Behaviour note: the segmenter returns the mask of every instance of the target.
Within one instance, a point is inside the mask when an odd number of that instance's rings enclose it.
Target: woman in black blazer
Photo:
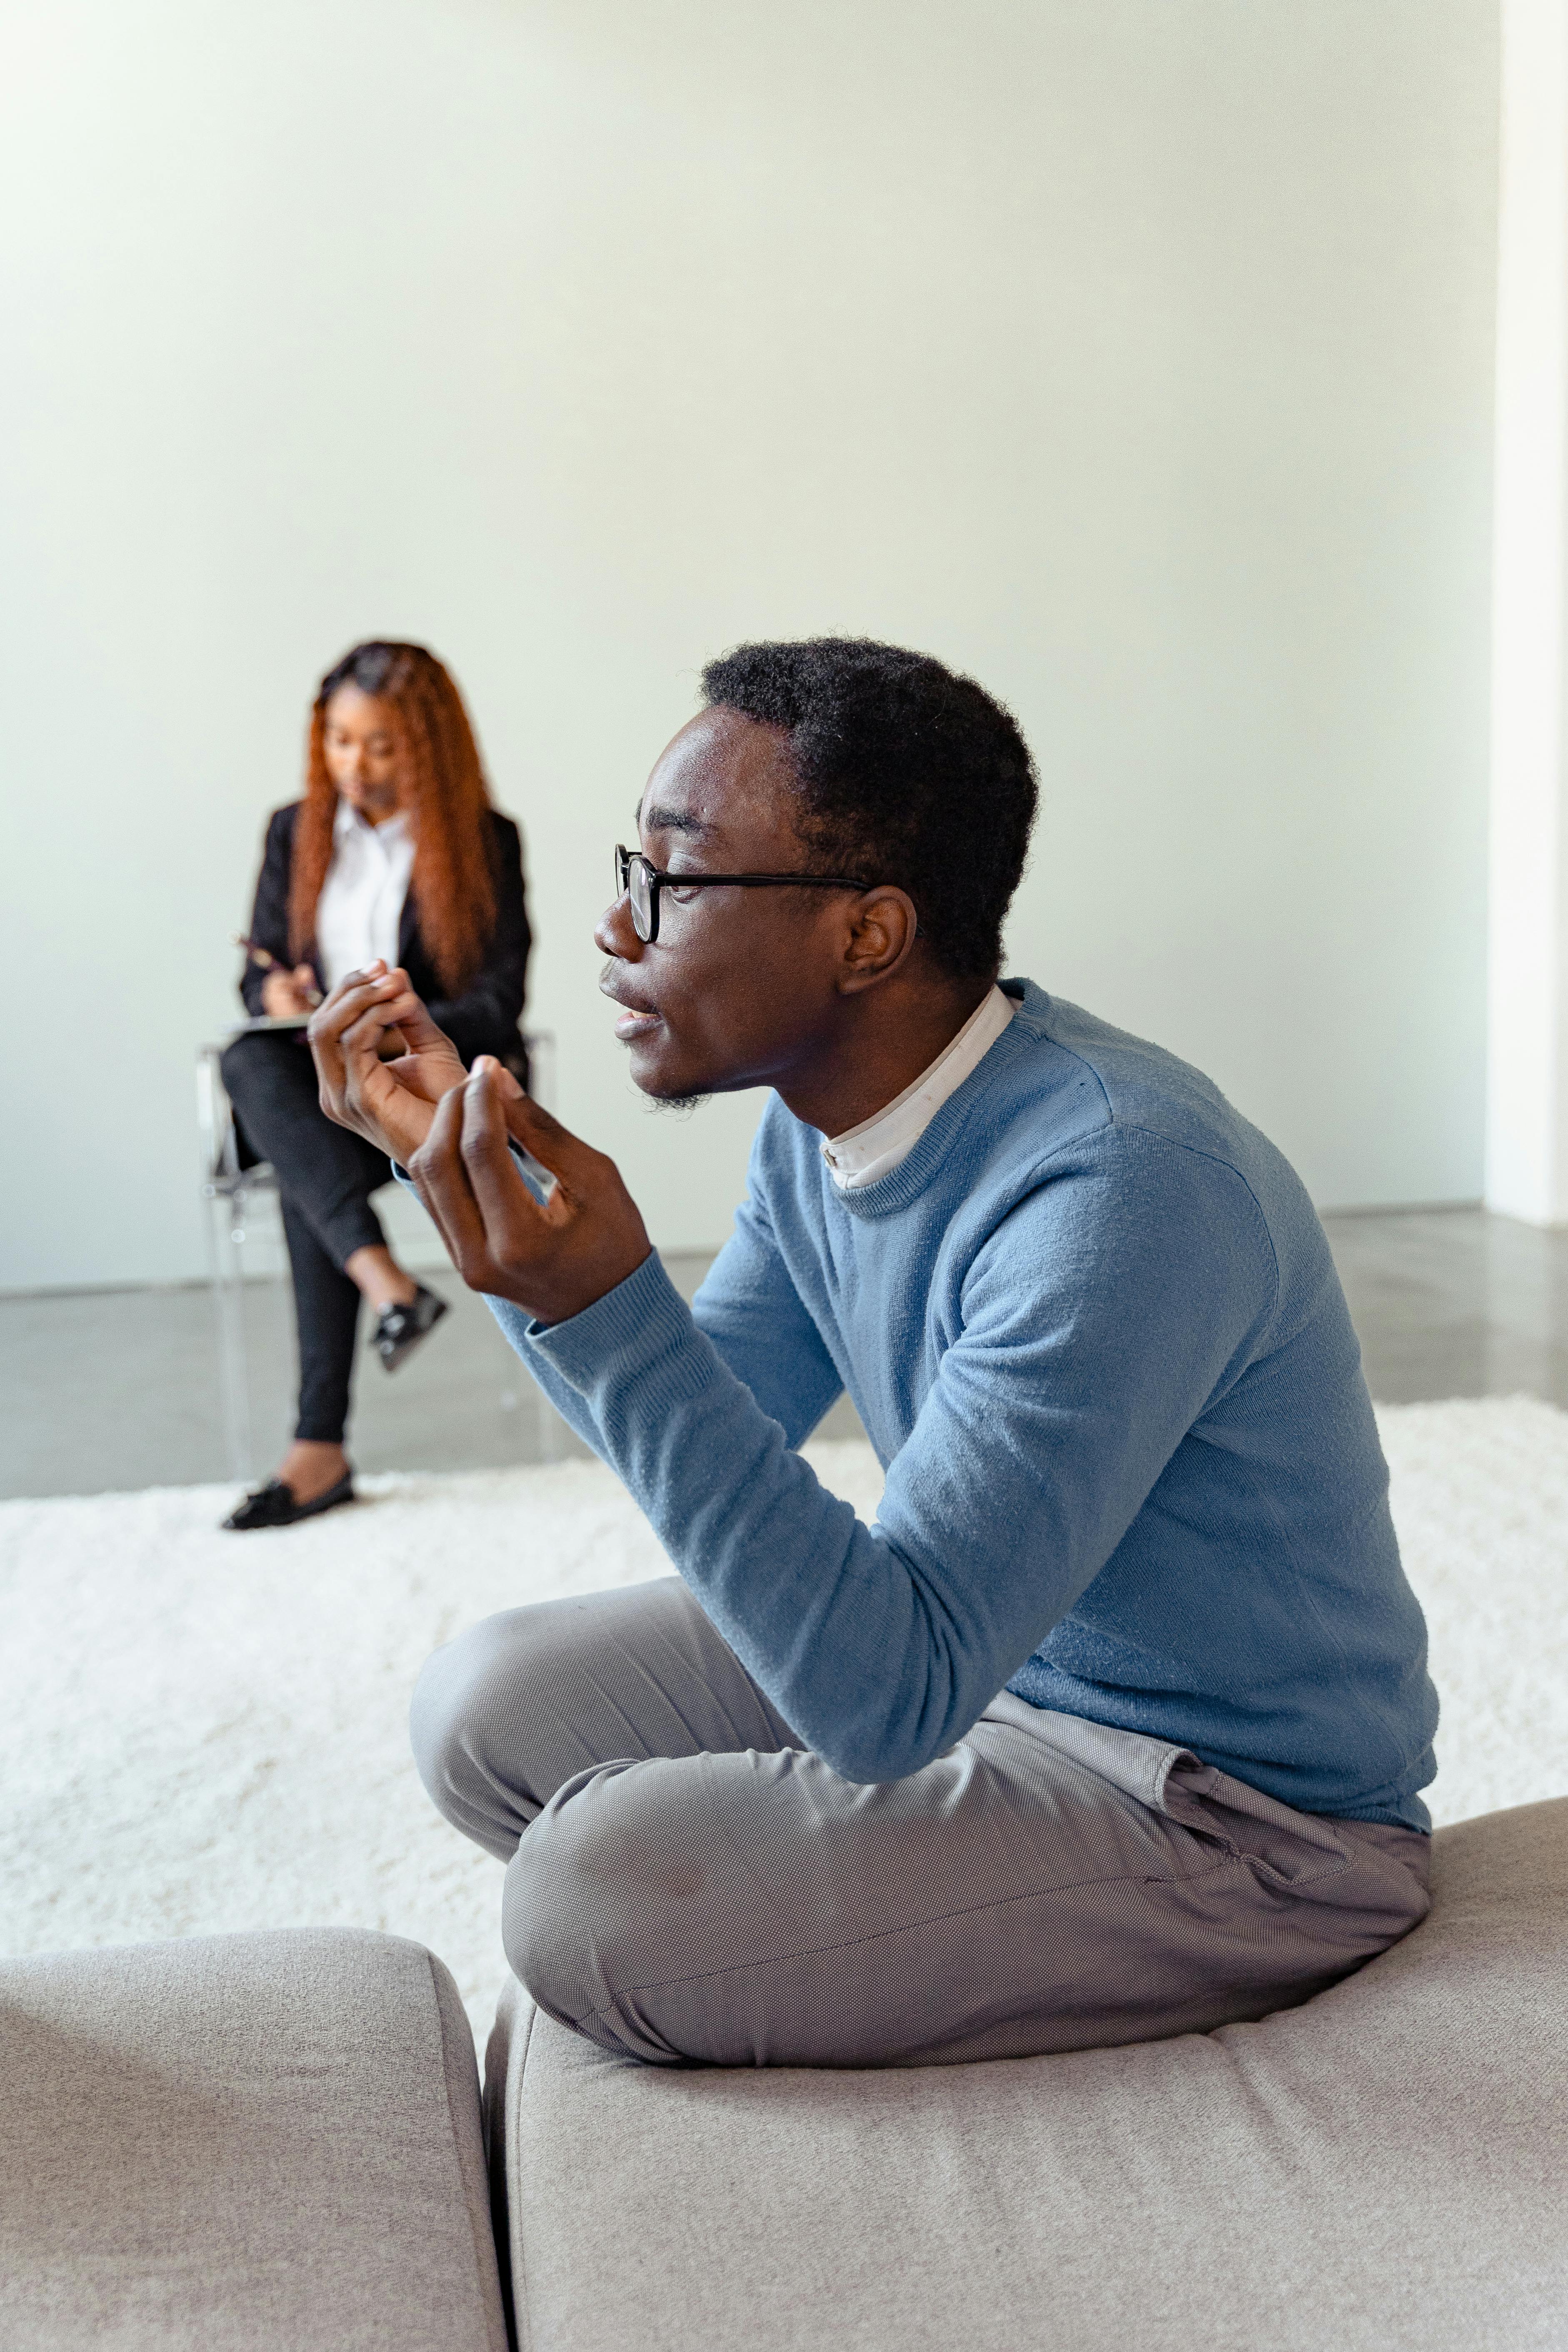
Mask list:
[[[305,795],[270,817],[240,992],[250,1017],[297,1024],[240,1034],[221,1064],[247,1158],[270,1160],[278,1177],[294,1290],[301,1375],[297,1433],[274,1475],[224,1522],[237,1531],[289,1524],[353,1499],[353,1475],[343,1446],[361,1297],[377,1312],[374,1346],[389,1372],[431,1331],[446,1306],[395,1263],[370,1200],[392,1175],[386,1158],[322,1113],[302,1022],[323,993],[377,957],[402,968],[466,1063],[491,1053],[527,1082],[520,1024],[530,943],[518,826],[490,805],[477,746],[458,690],[440,663],[420,646],[376,641],[355,647],[323,677],[312,710]]]

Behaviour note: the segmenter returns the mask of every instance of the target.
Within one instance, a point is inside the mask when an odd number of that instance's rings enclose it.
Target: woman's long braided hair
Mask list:
[[[490,804],[478,745],[458,688],[440,661],[421,645],[372,640],[353,647],[321,679],[310,718],[305,788],[293,836],[289,900],[290,952],[297,961],[309,954],[318,900],[332,856],[337,796],[324,757],[325,711],[332,694],[347,684],[386,704],[391,711],[408,820],[416,842],[411,883],[421,934],[446,992],[456,995],[475,976],[495,923],[496,901],[489,811]]]

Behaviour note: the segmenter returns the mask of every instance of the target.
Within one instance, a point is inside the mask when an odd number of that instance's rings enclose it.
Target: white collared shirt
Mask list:
[[[316,944],[323,987],[330,992],[345,974],[380,957],[390,967],[398,963],[399,929],[415,859],[415,842],[405,816],[400,813],[374,826],[340,797],[335,814],[333,855],[319,898],[315,924]]]
[[[889,1173],[906,1159],[941,1108],[972,1073],[1011,1021],[1019,1005],[995,985],[937,1058],[910,1087],[867,1121],[822,1144],[822,1155],[839,1191],[858,1190]]]

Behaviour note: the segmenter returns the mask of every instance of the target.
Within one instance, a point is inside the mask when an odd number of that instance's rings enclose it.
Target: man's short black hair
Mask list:
[[[828,866],[905,889],[916,907],[920,934],[942,969],[958,977],[993,977],[1001,966],[1001,927],[1022,869],[1038,799],[1029,749],[1011,714],[975,683],[929,656],[870,640],[829,637],[742,645],[706,666],[701,681],[708,702],[786,730],[803,801],[801,835]]]

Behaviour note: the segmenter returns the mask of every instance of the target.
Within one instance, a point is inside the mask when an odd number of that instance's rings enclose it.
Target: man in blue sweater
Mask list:
[[[669,1284],[615,1166],[535,1108],[494,1061],[464,1070],[396,971],[348,980],[311,1025],[326,1104],[407,1166],[455,1260],[550,1396],[647,1510],[679,1578],[502,1613],[438,1652],[416,1691],[413,1737],[425,1783],[448,1819],[508,1864],[502,1929],[510,1961],[542,2006],[611,2051],[658,2063],[876,2064],[1023,2054],[1200,2030],[1300,2001],[1386,1947],[1425,1916],[1435,1718],[1421,1612],[1403,1576],[1360,1354],[1321,1224],[1283,1157],[1191,1066],[1000,971],[1001,930],[1035,815],[1033,763],[1010,715],[932,659],[860,641],[745,646],[705,672],[706,706],[656,764],[597,938],[636,1084],[660,1100],[769,1087],[737,1228],[689,1311]],[[824,1489],[796,1449],[847,1389],[887,1470],[871,1525]]]

